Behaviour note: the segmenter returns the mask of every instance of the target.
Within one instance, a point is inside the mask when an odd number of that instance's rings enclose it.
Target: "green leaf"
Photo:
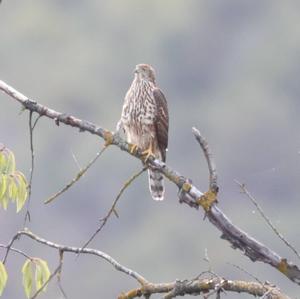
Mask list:
[[[15,197],[16,193],[17,188],[15,184],[14,178],[10,176],[9,178],[8,193],[8,197],[13,200],[12,201],[15,199],[14,195]]]
[[[36,289],[38,290],[47,282],[49,278],[51,273],[50,272],[48,265],[46,261],[42,259],[36,259],[36,270],[35,274],[36,284]],[[46,291],[46,285],[43,290],[44,291]]]
[[[8,196],[6,191],[6,194],[2,197],[1,202],[2,205],[4,210],[6,210],[8,206],[9,197]]]
[[[11,174],[15,172],[15,171],[16,166],[15,157],[12,151],[9,151],[7,162],[7,166],[6,173]]]
[[[18,171],[15,177],[18,187],[16,198],[17,212],[18,212],[21,210],[25,203],[28,195],[27,188],[27,183],[25,178],[23,174],[19,172]]]
[[[7,174],[11,174],[15,172],[16,165],[15,158],[15,157],[12,151],[7,148],[5,148],[0,151],[0,173]]]
[[[0,174],[0,201],[1,203],[1,199],[4,195],[6,191],[7,185],[7,176],[3,174]]]
[[[18,194],[19,188],[18,181],[17,177],[14,177],[13,181],[12,192],[12,198],[11,196],[12,201],[16,201],[18,198]]]
[[[7,174],[8,166],[9,152],[10,152],[6,147],[3,151],[2,149],[2,154],[3,160],[1,166],[1,173],[6,174]]]
[[[1,199],[0,197],[0,200],[4,210],[6,210],[8,205],[9,199],[9,188],[10,180],[11,180],[10,176],[4,175],[3,175],[5,182],[6,186],[5,191],[2,197]]]
[[[1,149],[0,154],[0,173],[3,173],[5,168],[6,168],[6,157],[3,149],[2,151]]]
[[[33,273],[32,268],[32,261],[29,259],[27,259],[24,264],[22,268],[23,278],[23,284],[25,293],[27,297],[27,298],[31,298],[30,297],[32,290]]]
[[[28,196],[27,183],[25,176],[20,171],[16,171],[16,166],[15,157],[12,151],[5,147],[0,148],[0,204],[6,211],[9,201],[16,202],[16,209],[18,213],[21,210],[25,203]]]
[[[16,176],[18,176],[19,179],[23,181],[23,182],[26,186],[27,189],[27,181],[25,176],[22,172],[18,171],[15,172]]]
[[[44,283],[43,279],[42,268],[40,264],[36,264],[35,280],[36,286],[36,290],[38,290],[42,287]]]
[[[7,280],[8,277],[7,274],[4,264],[0,261],[0,296],[1,296],[5,287]]]

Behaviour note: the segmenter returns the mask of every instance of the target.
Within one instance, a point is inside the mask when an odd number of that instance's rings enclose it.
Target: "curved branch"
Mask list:
[[[222,233],[221,238],[228,240],[234,249],[238,248],[253,261],[260,261],[268,264],[275,268],[281,272],[294,282],[300,285],[300,269],[295,265],[279,255],[275,252],[253,238],[232,223],[224,213],[217,207],[216,202],[212,202],[208,207],[203,205],[201,200],[204,194],[194,185],[190,181],[190,180],[171,168],[161,161],[150,157],[147,161],[148,165],[158,170],[171,181],[178,186],[179,189],[184,191],[186,199],[180,201],[188,204],[193,207],[200,205],[205,209],[207,217],[211,223],[219,229]],[[138,149],[137,151],[132,151],[132,145],[124,141],[120,136],[102,128],[88,121],[82,120],[70,115],[65,114],[58,112],[31,100],[2,81],[0,81],[0,90],[1,90],[22,104],[26,109],[55,120],[58,126],[60,122],[70,126],[79,128],[80,131],[87,131],[103,138],[107,144],[113,144],[117,146],[122,150],[134,156],[142,161],[142,151]]]
[[[216,193],[220,190],[219,189],[217,182],[217,174],[215,162],[214,162],[212,154],[209,148],[208,143],[205,138],[201,135],[200,131],[196,128],[194,127],[193,126],[192,131],[197,141],[200,145],[202,149],[207,162],[209,173],[209,185],[211,190]]]
[[[24,256],[26,258],[32,260],[33,258],[21,250],[20,250],[16,248],[10,247],[10,251],[17,253]],[[7,249],[8,247],[8,245],[0,244],[0,248],[4,248]]]
[[[58,250],[62,254],[65,252],[69,252],[77,254],[88,254],[97,256],[105,260],[111,264],[115,269],[128,275],[137,280],[141,284],[143,285],[148,283],[146,279],[142,276],[136,272],[124,266],[119,263],[109,255],[99,250],[88,248],[70,247],[72,246],[61,245],[47,240],[42,238],[27,230],[23,230],[25,231],[20,231],[14,236],[10,242],[6,247],[12,250],[12,245],[16,239],[23,235],[28,237],[39,243],[44,245]],[[6,257],[7,259],[7,254]]]

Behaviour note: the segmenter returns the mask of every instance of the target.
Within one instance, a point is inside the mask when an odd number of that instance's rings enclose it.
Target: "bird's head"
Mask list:
[[[146,64],[139,64],[137,65],[136,66],[134,72],[135,73],[135,77],[139,79],[150,81],[154,83],[155,83],[155,72],[153,68],[150,65]]]

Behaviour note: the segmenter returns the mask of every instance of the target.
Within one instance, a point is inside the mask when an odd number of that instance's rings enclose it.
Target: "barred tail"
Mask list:
[[[149,169],[148,171],[149,181],[149,187],[151,195],[154,200],[156,200],[160,201],[164,199],[164,190],[165,192],[164,186],[163,177],[161,173],[157,171]]]

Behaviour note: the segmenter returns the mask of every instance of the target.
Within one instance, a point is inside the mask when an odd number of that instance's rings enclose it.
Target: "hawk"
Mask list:
[[[125,132],[127,142],[133,144],[133,148],[139,147],[143,152],[146,161],[151,155],[165,162],[168,143],[168,134],[169,120],[167,102],[165,97],[161,90],[157,87],[154,68],[147,64],[138,64],[134,71],[134,79],[129,89],[126,94],[124,101],[121,117],[117,127],[118,132],[122,126]],[[149,168],[148,172],[150,192],[154,200],[163,200],[164,196],[164,188],[163,177],[161,173],[154,169]]]

